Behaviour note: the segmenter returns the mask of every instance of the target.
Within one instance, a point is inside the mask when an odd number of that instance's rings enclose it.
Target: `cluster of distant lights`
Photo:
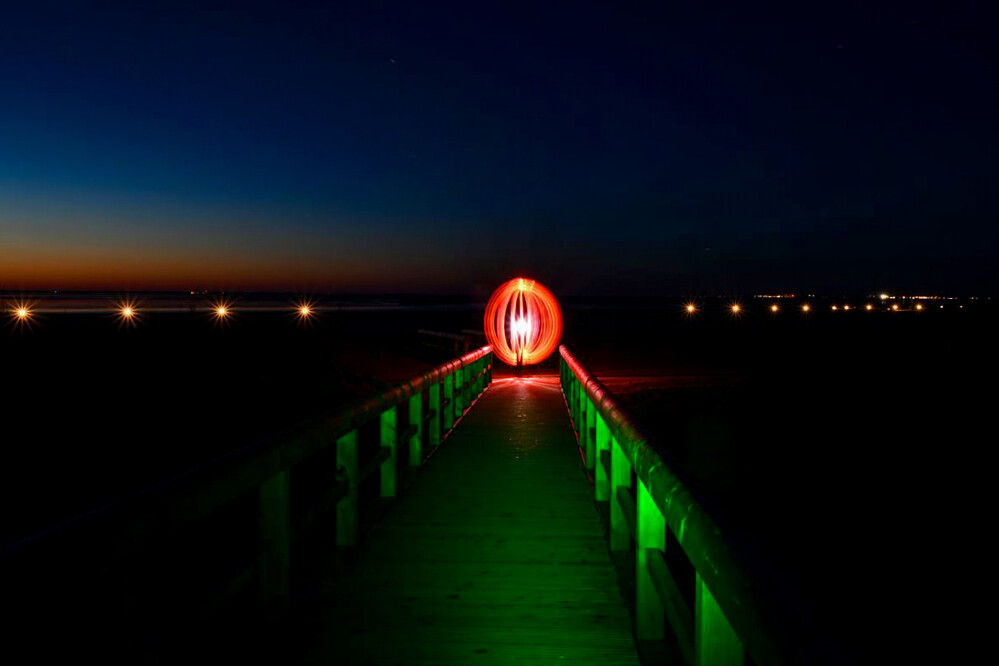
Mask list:
[[[115,306],[115,314],[120,323],[133,324],[140,319],[141,309],[134,301],[122,301]],[[231,302],[219,301],[212,304],[210,312],[213,320],[219,323],[225,323],[231,320],[236,311]],[[10,311],[11,317],[17,323],[27,324],[36,316],[30,303],[16,303]],[[297,319],[304,321],[313,319],[317,313],[315,305],[310,302],[299,302],[294,305],[291,311]],[[732,302],[726,308],[732,316],[738,316],[746,312],[746,308],[741,303]],[[688,302],[682,307],[689,317],[701,312],[701,306],[695,302]],[[830,305],[831,312],[858,310],[851,304],[845,303]],[[798,306],[799,312],[806,314],[813,311],[813,306],[806,302]],[[897,302],[878,310],[897,312],[902,310]],[[783,308],[776,303],[771,303],[767,309],[773,314],[779,313]],[[882,293],[878,297],[881,302],[896,300],[897,297]],[[911,307],[916,311],[922,311],[926,308],[923,303],[917,302]],[[877,308],[871,303],[867,303],[861,308],[869,313]],[[937,297],[910,297],[914,300],[942,300]],[[782,296],[764,296],[764,298],[785,298]],[[963,309],[965,305],[958,305],[958,309]],[[939,309],[944,309],[944,305],[939,305]]]
[[[742,314],[747,310],[741,303],[733,302],[727,306],[729,313],[735,317]],[[683,307],[688,317],[697,314],[702,308],[695,302],[686,302]],[[830,305],[830,311],[835,312],[856,310],[855,306],[845,303]],[[814,310],[811,303],[806,302],[797,307],[801,312],[806,314]],[[888,307],[876,308],[880,310],[896,312],[901,311],[899,303],[893,303]],[[776,303],[771,303],[767,309],[773,314],[778,314],[783,308]],[[870,302],[862,306],[863,311],[871,312],[875,310],[876,306]],[[897,297],[882,293],[878,297],[880,301],[893,300]],[[926,308],[923,303],[916,302],[912,308],[916,311],[922,311]],[[940,300],[934,297],[912,297],[924,300]],[[764,296],[764,298],[786,298],[783,296]],[[958,309],[963,309],[964,305],[958,305]],[[939,309],[944,309],[944,305],[939,305]]]
[[[114,306],[114,314],[119,322],[125,324],[134,324],[140,319],[141,308],[133,301],[122,301]],[[219,301],[211,305],[210,313],[213,320],[219,323],[224,323],[230,321],[234,315],[235,309],[229,301]],[[17,323],[28,324],[36,316],[30,303],[16,303],[10,311],[12,319]],[[292,311],[295,317],[300,320],[309,320],[316,316],[316,306],[310,302],[300,302],[295,304]]]

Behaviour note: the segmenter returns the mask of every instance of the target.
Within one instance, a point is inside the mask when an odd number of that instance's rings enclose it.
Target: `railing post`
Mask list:
[[[284,614],[288,611],[290,596],[290,532],[289,471],[283,470],[265,481],[258,487],[259,525],[260,544],[261,548],[259,579],[261,604],[266,613]]]
[[[462,370],[463,374],[463,398],[462,402],[463,410],[470,408],[472,396],[471,390],[472,370],[471,365],[463,366]]]
[[[419,467],[422,461],[422,416],[423,396],[422,392],[419,392],[409,398],[409,408],[408,413],[411,432],[409,440],[409,465],[412,467]]]
[[[586,468],[590,470],[594,470],[597,463],[595,451],[595,436],[596,409],[589,397],[583,397],[586,404],[585,418],[583,420],[585,435],[585,445],[584,449],[585,453]]]
[[[665,519],[643,482],[639,479],[637,484],[636,549],[636,635],[638,639],[662,639],[664,635],[664,609],[649,572],[647,561],[647,549],[665,550]]]
[[[454,388],[453,389],[453,403],[452,405],[454,421],[457,421],[463,414],[464,410],[463,397],[464,393],[463,386],[463,367],[459,366],[453,373]]]
[[[455,410],[454,403],[454,378],[453,374],[447,374],[444,379],[444,396],[443,421],[442,425],[444,433],[448,431],[453,427]]]
[[[695,657],[697,666],[741,666],[745,660],[744,647],[708,588],[698,573],[696,577],[695,622]]]
[[[579,418],[577,425],[578,442],[580,449],[584,452],[584,457],[586,457],[585,463],[588,469],[591,463],[585,455],[587,448],[586,426],[587,416],[588,398],[585,393],[581,391],[580,397],[579,414]]]
[[[336,529],[337,533],[337,545],[346,546],[356,545],[358,529],[358,431],[355,429],[338,439],[336,444],[337,448],[337,461],[338,475],[348,482],[348,494],[337,503]]]
[[[432,414],[429,422],[428,445],[432,448],[437,446],[441,440],[441,398],[440,400],[441,386],[439,383],[433,383],[429,389],[429,401],[428,408]]]
[[[572,418],[572,425],[574,431],[579,420],[576,417],[576,374],[569,369],[569,414]]]
[[[396,493],[397,453],[396,439],[397,435],[396,406],[382,413],[380,419],[380,444],[382,448],[389,448],[389,456],[381,465],[380,497],[395,497]]]
[[[574,430],[576,426],[576,378],[573,372],[570,369],[568,377],[568,399],[571,419]]]
[[[610,549],[614,551],[627,550],[630,546],[630,536],[628,522],[617,498],[617,487],[630,487],[631,481],[631,473],[630,462],[615,437],[611,437],[610,444],[612,460],[610,486],[609,490],[610,500]]]
[[[595,443],[595,468],[594,473],[595,499],[598,501],[606,501],[610,497],[609,492],[609,476],[608,471],[604,466],[602,462],[602,452],[610,450],[610,432],[608,427],[602,416],[597,414],[595,420],[595,428],[596,432]]]

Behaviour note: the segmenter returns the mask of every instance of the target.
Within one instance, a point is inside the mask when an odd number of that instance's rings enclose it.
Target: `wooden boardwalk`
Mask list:
[[[335,582],[323,597],[319,611],[296,627],[306,664],[600,664],[605,666],[638,664],[632,628],[594,504],[592,490],[582,474],[578,451],[556,376],[496,380],[376,526],[357,554],[356,572]]]

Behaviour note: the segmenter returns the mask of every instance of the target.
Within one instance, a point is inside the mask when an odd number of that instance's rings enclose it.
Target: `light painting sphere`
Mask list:
[[[491,296],[485,311],[484,326],[487,339],[497,357],[509,365],[528,365],[540,363],[556,350],[563,330],[562,314],[558,302],[548,289],[536,281],[524,278],[515,278],[500,286]]]

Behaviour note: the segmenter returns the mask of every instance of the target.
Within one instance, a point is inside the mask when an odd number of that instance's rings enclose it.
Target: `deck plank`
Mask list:
[[[359,552],[356,574],[333,583],[310,627],[301,627],[314,638],[304,647],[309,664],[564,664],[639,665],[632,629],[587,482],[580,471],[579,455],[556,377],[499,380],[490,387],[375,528]]]

